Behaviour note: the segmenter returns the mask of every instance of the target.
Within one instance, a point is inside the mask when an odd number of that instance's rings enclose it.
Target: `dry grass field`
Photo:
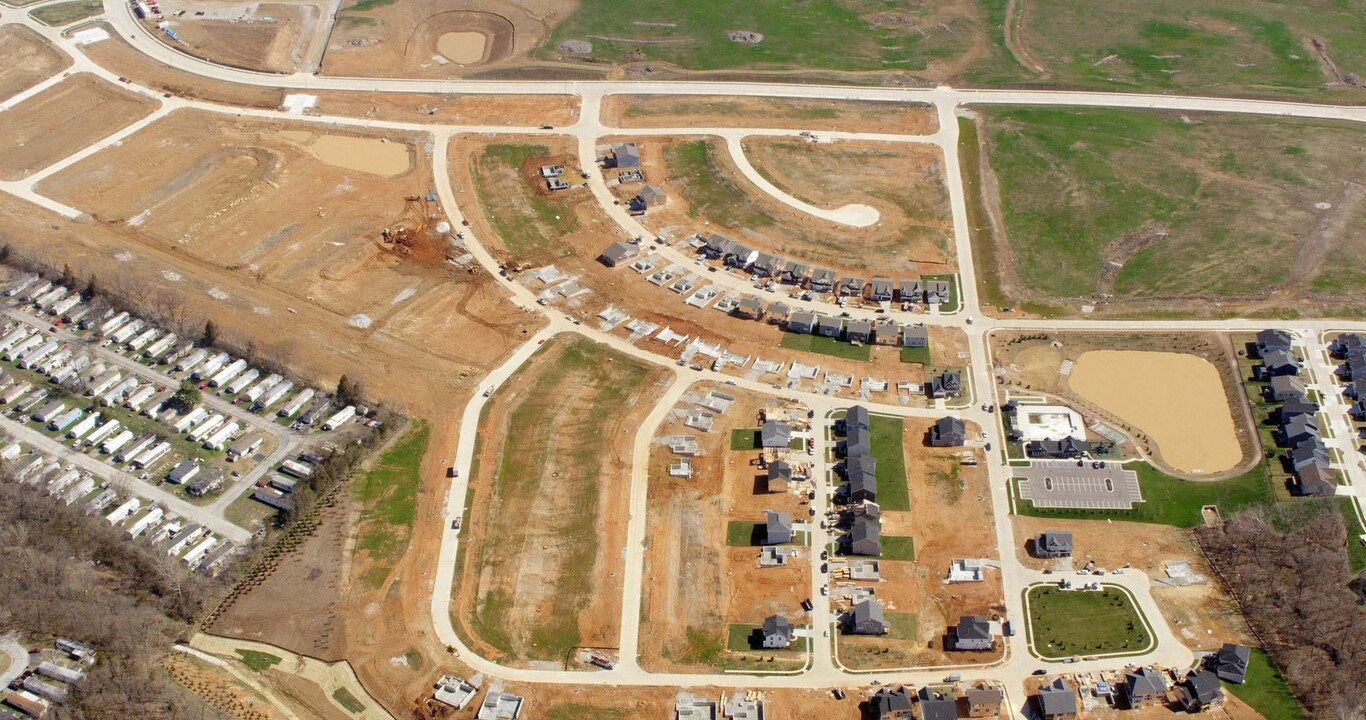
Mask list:
[[[106,82],[93,75],[81,73],[71,77],[0,113],[0,179],[11,180],[21,179],[152,113],[157,107],[157,101]]]
[[[614,95],[603,98],[601,116],[605,124],[621,128],[684,127],[746,127],[753,128],[798,127],[815,131],[829,130],[907,134],[931,134],[937,130],[937,116],[930,106],[912,103],[887,103],[784,98],[764,98],[717,96]]]
[[[323,114],[412,123],[530,127],[546,124],[561,126],[574,124],[578,117],[578,98],[568,95],[475,95],[318,91],[312,93],[320,99],[316,111]]]

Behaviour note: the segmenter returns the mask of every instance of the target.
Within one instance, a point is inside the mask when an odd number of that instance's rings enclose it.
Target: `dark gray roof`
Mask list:
[[[1286,367],[1298,367],[1298,362],[1294,355],[1290,352],[1285,350],[1274,350],[1263,353],[1262,357],[1265,366],[1269,368]]]
[[[849,408],[846,413],[844,421],[846,427],[861,427],[865,429],[869,428],[869,414],[867,408],[857,405]]]
[[[988,640],[992,639],[990,623],[984,616],[962,616],[957,626],[957,635],[959,639],[982,640]]]
[[[846,456],[863,455],[868,455],[871,451],[871,437],[870,432],[867,428],[856,425],[847,428],[846,433]]]
[[[767,468],[768,472],[768,478],[772,480],[776,479],[791,480],[793,473],[791,465],[784,461],[776,461],[769,464]]]
[[[603,257],[613,264],[617,264],[625,260],[633,258],[640,254],[638,247],[622,242],[616,242],[609,246],[603,253]]]
[[[1288,348],[1292,345],[1293,337],[1286,331],[1273,329],[1269,329],[1258,332],[1256,338],[1256,343],[1259,348],[1267,349],[1268,348]]]
[[[912,707],[910,692],[903,686],[895,689],[885,687],[879,690],[873,697],[874,710],[880,714],[909,711]]]
[[[1207,705],[1221,699],[1223,694],[1219,678],[1213,673],[1207,670],[1190,673],[1183,683],[1189,691],[1191,695],[1203,705]]]
[[[849,322],[846,328],[847,335],[862,335],[866,336],[872,332],[873,326],[872,321],[861,319],[857,319]]]
[[[1245,680],[1250,658],[1250,649],[1246,646],[1230,643],[1225,643],[1214,657],[1211,665],[1219,677],[1225,680],[1242,684]]]
[[[1126,687],[1130,696],[1139,695],[1160,694],[1166,692],[1168,685],[1162,674],[1152,667],[1142,667],[1135,671],[1127,673],[1125,677]]]
[[[956,720],[957,716],[956,701],[951,698],[938,698],[936,699],[923,699],[919,701],[922,720]]]
[[[1047,716],[1076,714],[1078,712],[1077,695],[1073,688],[1062,678],[1058,678],[1050,685],[1040,689],[1038,696],[1043,714]]]
[[[853,551],[858,554],[873,555],[879,555],[881,550],[880,537],[880,526],[877,520],[865,515],[855,519],[850,531],[850,540]]]
[[[791,439],[791,427],[784,423],[773,421],[766,421],[761,428],[761,445],[766,448],[785,448],[789,446]]]
[[[1046,531],[1041,534],[1037,540],[1040,549],[1046,552],[1072,552],[1074,546],[1074,542],[1072,533],[1067,531]]]
[[[887,623],[885,621],[883,607],[874,600],[869,599],[856,604],[853,609],[852,616],[853,624],[856,626],[868,621],[876,621],[886,627]]]
[[[933,431],[935,437],[944,440],[955,441],[960,445],[966,438],[966,433],[965,424],[961,419],[951,416],[947,416],[936,421]]]
[[[790,539],[792,533],[793,521],[791,514],[771,511],[766,511],[766,515],[765,528],[767,537],[771,540],[776,537],[781,538],[785,535],[787,539]],[[785,539],[780,540],[785,542]]]
[[[766,636],[776,634],[780,634],[791,640],[794,636],[794,627],[786,618],[780,615],[772,615],[765,619],[762,626],[762,633]]]

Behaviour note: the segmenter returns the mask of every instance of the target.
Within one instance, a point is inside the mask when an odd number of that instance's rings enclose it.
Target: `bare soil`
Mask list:
[[[80,73],[49,88],[0,114],[0,178],[7,180],[21,179],[152,113],[157,106],[156,101],[106,82],[93,75]]]
[[[290,73],[300,69],[308,50],[309,41],[323,11],[321,6],[308,3],[264,3],[248,7],[231,6],[225,11],[219,10],[206,17],[197,17],[193,11],[206,5],[171,2],[162,11],[173,11],[182,4],[192,11],[171,20],[171,27],[184,42],[178,49],[219,64],[265,72]],[[265,22],[267,16],[274,22]]]
[[[736,127],[755,128],[798,127],[815,131],[834,130],[845,132],[893,133],[911,135],[929,135],[938,129],[937,114],[928,106],[911,103],[858,102],[780,98],[761,98],[709,96],[611,95],[603,99],[601,118],[606,125],[623,128],[687,127]]]
[[[208,705],[225,716],[237,720],[284,720],[284,714],[267,701],[262,696],[243,684],[226,671],[180,653],[169,653],[162,662],[162,666],[177,683],[203,698]]]
[[[547,124],[558,126],[571,125],[577,121],[579,112],[577,97],[569,95],[544,95],[526,96],[504,95],[461,95],[406,93],[372,93],[333,91],[311,92],[320,99],[316,111],[320,114],[413,123],[531,127]]]
[[[51,45],[33,30],[18,24],[8,24],[0,27],[0,99],[8,98],[39,83],[72,64],[71,58]]]

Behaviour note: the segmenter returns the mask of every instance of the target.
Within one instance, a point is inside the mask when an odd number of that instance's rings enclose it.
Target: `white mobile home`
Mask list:
[[[235,395],[241,392],[245,389],[260,376],[260,371],[253,368],[248,370],[227,384],[227,389],[229,393]]]
[[[158,461],[169,452],[171,447],[170,443],[166,441],[162,441],[145,451],[133,460],[130,464],[137,469],[145,469]]]
[[[177,362],[174,367],[175,371],[181,371],[192,370],[208,357],[208,350],[202,348],[193,351],[188,355]]]
[[[293,381],[286,380],[270,388],[253,407],[258,411],[267,409],[283,398],[294,386]]]
[[[101,443],[100,448],[103,453],[108,454],[116,452],[134,438],[134,432],[126,429]]]
[[[209,358],[201,365],[192,372],[191,377],[194,379],[200,379],[211,376],[221,368],[228,364],[231,357],[227,352],[221,352]]]
[[[100,413],[96,412],[85,417],[70,428],[67,432],[67,437],[71,439],[80,439],[94,428],[100,419]]]
[[[91,432],[88,436],[84,438],[83,443],[87,445],[95,445],[111,435],[121,427],[121,422],[115,418],[107,421]]]
[[[155,506],[150,509],[141,517],[131,524],[127,532],[129,538],[136,538],[159,522],[164,514],[161,508]]]
[[[210,379],[208,383],[210,387],[219,387],[231,381],[247,369],[248,365],[247,361],[243,359],[237,359],[220,370]]]
[[[135,497],[129,499],[119,506],[105,518],[112,525],[117,525],[127,519],[141,507],[141,501]]]
[[[226,422],[227,418],[223,414],[214,413],[192,429],[188,434],[189,439],[196,442],[200,441]]]
[[[216,430],[205,439],[203,445],[206,449],[217,451],[222,450],[227,442],[237,433],[241,430],[241,426],[235,422],[231,422]]]
[[[201,421],[209,416],[209,411],[202,406],[198,406],[177,420],[171,427],[178,433],[182,433],[187,431]]]
[[[312,388],[306,388],[285,405],[278,413],[281,417],[291,417],[299,412],[308,402],[312,400],[316,393]]]
[[[330,431],[337,429],[350,420],[355,416],[356,410],[355,406],[348,405],[327,419],[322,426],[323,430]]]

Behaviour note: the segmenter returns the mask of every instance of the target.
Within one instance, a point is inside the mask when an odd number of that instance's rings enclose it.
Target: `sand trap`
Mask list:
[[[439,53],[450,61],[460,64],[473,64],[482,60],[486,49],[487,39],[483,33],[469,31],[442,33],[437,42],[437,48]]]
[[[1235,467],[1242,455],[1231,413],[1217,368],[1203,358],[1181,353],[1106,350],[1086,352],[1077,361],[1071,372],[1069,386],[1076,393],[1140,429],[1154,441],[1165,463],[1179,470],[1194,474],[1216,473]]]
[[[405,144],[392,142],[374,138],[363,138],[339,135],[319,135],[306,131],[287,130],[277,133],[282,137],[302,145],[311,155],[328,165],[386,176],[396,176],[407,172],[411,166],[408,148]]]

